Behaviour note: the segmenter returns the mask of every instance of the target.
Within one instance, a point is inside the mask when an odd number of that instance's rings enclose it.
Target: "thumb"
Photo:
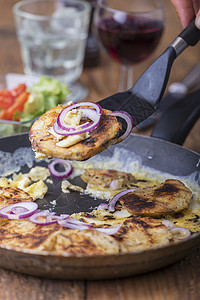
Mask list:
[[[199,10],[196,16],[195,23],[196,26],[199,30],[200,28],[200,10]]]

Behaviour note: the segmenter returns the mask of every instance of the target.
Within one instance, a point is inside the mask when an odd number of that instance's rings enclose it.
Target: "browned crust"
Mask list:
[[[167,227],[163,225],[161,220],[157,220],[150,217],[138,217],[129,217],[123,224],[117,233],[113,236],[119,243],[121,253],[126,253],[131,252],[142,251],[150,249],[167,245],[173,242],[173,237]]]
[[[157,186],[148,188],[139,189],[129,193],[123,196],[119,199],[120,203],[133,215],[146,216],[162,216],[168,214],[173,214],[178,212],[188,207],[189,204],[192,197],[192,193],[183,183],[178,180],[166,180],[165,182]]]
[[[82,180],[89,184],[97,185],[97,186],[101,185],[102,186],[109,187],[110,184],[112,180],[123,180],[123,185],[124,187],[129,186],[132,182],[132,184],[136,183],[136,179],[135,178],[132,174],[124,172],[114,170],[100,169],[86,169],[84,173],[81,176]]]
[[[54,224],[46,226],[38,225],[28,220],[10,220],[1,225],[0,230],[0,245],[5,245],[15,247],[22,249],[31,249],[29,250],[38,249],[38,252],[42,250],[51,251],[54,245],[55,241],[56,233],[60,230],[60,226],[58,224]]]
[[[83,231],[77,230],[71,230],[67,229],[62,231],[58,234],[54,250],[58,253],[63,253],[67,254],[71,256],[89,256],[98,255],[115,254],[119,254],[119,243],[111,236],[102,233],[94,229],[82,230]]]
[[[53,157],[71,160],[83,161],[93,156],[109,147],[111,145],[118,142],[118,140],[116,137],[117,133],[121,130],[121,125],[114,116],[108,115],[111,111],[104,109],[100,121],[99,126],[94,130],[90,132],[90,137],[87,139],[72,146],[68,148],[62,148],[56,145],[57,142],[55,137],[47,131],[53,126],[53,125],[58,115],[62,110],[64,106],[60,105],[50,110],[40,117],[32,126],[29,133],[29,138],[31,142],[33,150],[44,154],[49,158]]]
[[[2,208],[6,206],[22,202],[29,202],[33,201],[32,197],[26,192],[19,188],[15,187],[1,187],[0,185],[0,208]]]

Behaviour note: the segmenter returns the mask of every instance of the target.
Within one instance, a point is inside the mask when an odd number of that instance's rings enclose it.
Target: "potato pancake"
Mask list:
[[[170,244],[173,240],[173,236],[167,228],[167,227],[163,225],[161,220],[154,219],[149,217],[129,217],[123,224],[117,233],[112,236],[119,241],[120,251],[122,253],[133,252],[147,250],[151,248],[159,247],[164,246]]]
[[[19,188],[15,187],[4,187],[0,186],[0,208],[2,208],[6,206],[22,202],[32,202],[33,200],[31,196],[26,192]]]
[[[20,249],[38,250],[39,252],[43,250],[47,251],[51,251],[54,245],[57,232],[62,228],[56,223],[51,225],[45,226],[38,225],[28,220],[9,220],[1,224],[0,231],[0,245],[16,247]]]
[[[64,253],[70,256],[85,256],[98,255],[115,254],[119,254],[119,244],[113,237],[100,232],[94,229],[82,230],[75,230],[67,229],[58,233],[54,249],[57,253]]]
[[[87,169],[81,176],[82,180],[87,183],[90,184],[100,186],[98,185],[112,189],[128,188],[132,186],[137,182],[135,178],[132,174],[124,172],[114,170],[98,169]]]
[[[168,245],[173,241],[173,236],[167,228],[167,227],[163,225],[161,220],[156,220],[149,217],[130,217],[121,222],[118,220],[118,225],[121,224],[121,227],[116,234],[108,235],[95,229],[81,230],[75,230],[67,229],[59,232],[57,236],[54,251],[57,253],[64,253],[70,256],[81,256],[104,255],[133,252],[148,250],[148,249]],[[98,228],[108,228],[111,226],[106,222],[108,224],[97,225]]]
[[[168,214],[174,214],[188,207],[192,197],[192,193],[189,188],[186,187],[181,181],[177,180],[166,180],[165,182],[159,185],[152,187],[147,187],[142,189],[138,189],[132,192],[126,194],[119,199],[120,203],[133,215],[146,216],[162,216]]]
[[[97,128],[89,132],[89,137],[69,147],[61,147],[57,145],[57,137],[50,132],[52,128],[56,119],[61,111],[62,111],[64,106],[60,105],[54,108],[53,108],[44,114],[37,120],[35,121],[30,130],[29,134],[29,138],[32,145],[32,149],[41,155],[41,158],[46,157],[50,158],[54,157],[63,159],[81,161],[85,160],[99,153],[107,148],[111,145],[119,142],[117,135],[121,129],[121,125],[118,121],[116,117],[109,115],[111,111],[103,109],[99,124]]]

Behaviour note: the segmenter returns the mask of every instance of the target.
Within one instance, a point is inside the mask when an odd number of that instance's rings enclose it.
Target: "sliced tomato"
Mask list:
[[[12,95],[11,91],[7,90],[8,89],[4,89],[0,91],[0,108],[1,110],[6,109],[11,106],[14,102],[15,101],[15,97]]]
[[[15,98],[19,96],[21,93],[25,92],[27,88],[25,84],[19,84],[18,86],[13,89],[12,89],[11,93]]]
[[[28,92],[24,91],[18,96],[13,104],[7,109],[0,112],[0,119],[13,120],[15,114],[19,112],[23,112],[24,106],[27,100],[28,100],[29,94]],[[19,117],[18,118],[19,120]]]

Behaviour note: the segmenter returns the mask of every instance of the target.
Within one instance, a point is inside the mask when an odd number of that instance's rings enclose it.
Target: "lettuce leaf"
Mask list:
[[[24,122],[25,121],[30,120],[36,117],[41,115],[50,109],[65,101],[69,93],[70,93],[66,84],[62,83],[57,80],[50,78],[46,76],[42,76],[39,82],[35,84],[29,89],[30,95],[26,103],[25,104],[23,112],[20,117],[20,121]]]

